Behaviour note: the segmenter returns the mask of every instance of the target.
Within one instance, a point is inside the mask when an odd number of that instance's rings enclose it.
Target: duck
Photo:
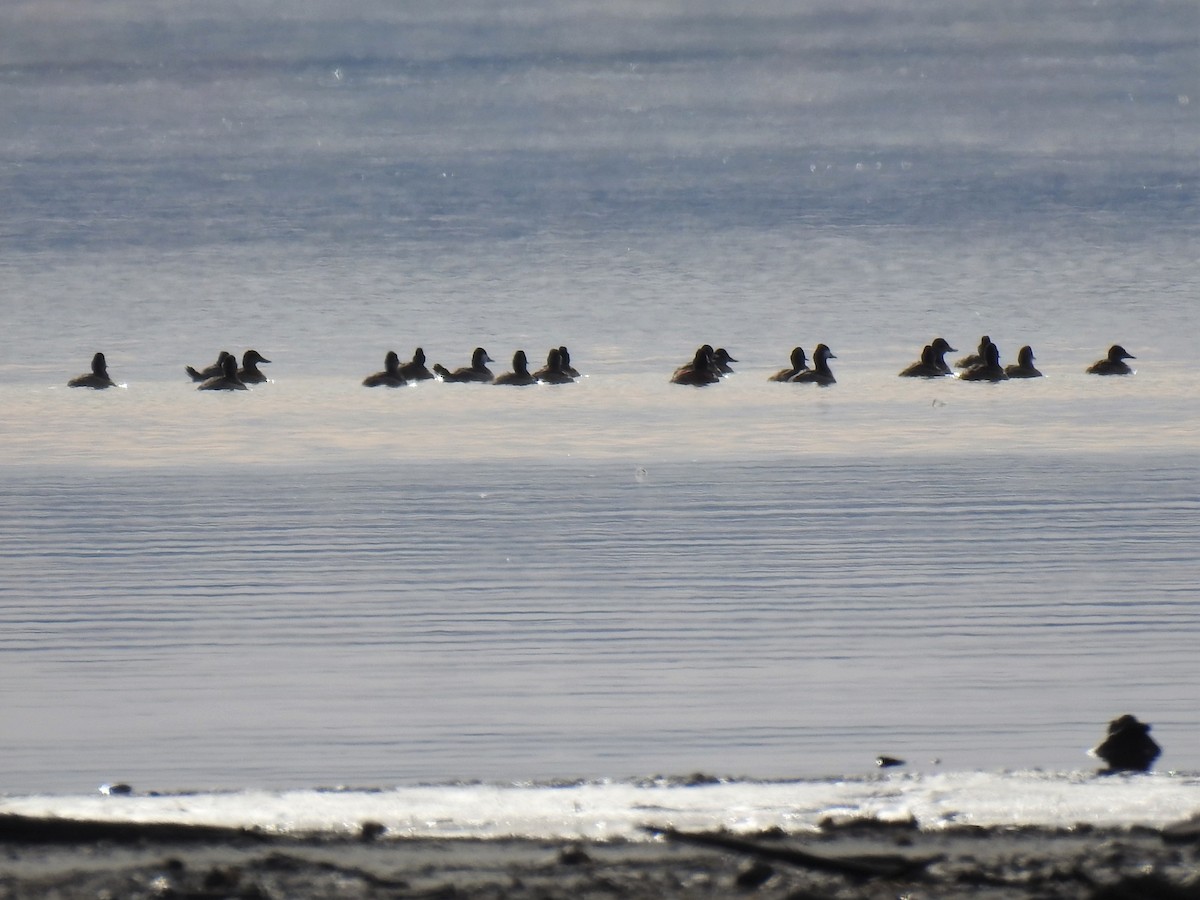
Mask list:
[[[581,377],[579,371],[572,366],[570,354],[566,346],[560,346],[559,349],[561,370],[565,374],[569,376],[573,379]]]
[[[725,348],[719,348],[713,352],[713,358],[712,362],[714,370],[721,375],[732,374],[734,371],[729,363],[739,362],[731,356]]]
[[[185,366],[185,370],[194,382],[201,382],[211,378],[222,375],[224,362],[227,357],[231,355],[227,350],[221,350],[215,363],[198,370],[190,366]]]
[[[980,340],[976,353],[959,359],[954,364],[955,368],[968,369],[986,363],[986,349],[988,345],[992,343],[989,335],[983,335]]]
[[[1018,353],[1018,362],[1007,366],[1004,371],[1009,378],[1033,378],[1042,377],[1042,373],[1034,366],[1035,356],[1029,344],[1021,347]]]
[[[564,367],[562,363],[562,353],[563,347],[551,349],[548,354],[546,365],[532,374],[533,378],[541,383],[552,384],[561,384],[574,382],[574,378]]]
[[[208,379],[198,386],[197,390],[222,390],[226,391],[239,390],[248,390],[247,386],[238,378],[238,370],[237,359],[230,353],[223,362],[222,374]]]
[[[363,386],[370,387],[386,386],[391,387],[398,387],[406,384],[406,380],[400,373],[400,363],[398,355],[393,351],[388,351],[385,357],[385,368],[380,371],[366,377],[362,382]]]
[[[948,352],[958,352],[945,339],[939,336],[935,338],[930,345],[934,353],[934,361],[944,376],[953,374],[950,365],[945,362],[944,354]]]
[[[901,371],[898,377],[940,378],[947,375],[937,363],[937,352],[932,345],[926,344],[922,350],[920,360]]]
[[[96,389],[104,389],[117,386],[107,372],[106,358],[102,352],[95,352],[91,364],[91,371],[68,380],[68,387],[84,387]]]
[[[1137,358],[1128,353],[1122,346],[1114,344],[1109,349],[1106,357],[1094,363],[1086,369],[1087,373],[1099,375],[1126,375],[1133,374],[1134,370],[1123,360]]]
[[[512,371],[500,374],[493,380],[492,384],[523,386],[537,384],[537,379],[528,371],[528,362],[526,352],[518,349],[514,354],[512,361]]]
[[[959,375],[960,379],[968,381],[979,381],[996,382],[1009,379],[999,360],[999,348],[993,343],[989,342],[987,346],[983,348],[984,362],[974,366]]]
[[[255,384],[267,382],[267,376],[257,368],[259,363],[269,364],[271,361],[262,356],[257,350],[249,349],[243,354],[242,365],[237,374],[239,379],[246,384]]]
[[[791,383],[807,383],[822,386],[829,386],[835,384],[836,380],[828,364],[828,360],[836,358],[828,346],[822,343],[815,348],[813,355],[814,368],[801,372],[791,379]]]
[[[790,356],[790,360],[791,364],[790,368],[781,369],[774,374],[769,376],[768,380],[774,382],[787,382],[800,373],[808,368],[805,351],[799,345],[792,349]]]
[[[436,376],[426,367],[426,356],[422,347],[417,347],[410,362],[404,364],[400,367],[399,374],[407,381],[431,380]]]
[[[485,349],[477,346],[472,355],[472,363],[470,367],[460,368],[452,372],[439,364],[434,364],[433,371],[446,382],[489,383],[494,380],[494,375],[486,364],[494,361],[490,357]]]
[[[713,362],[713,348],[706,343],[696,350],[691,362],[677,368],[670,379],[670,383],[697,386],[703,386],[714,383],[720,380],[720,376],[714,371]]]

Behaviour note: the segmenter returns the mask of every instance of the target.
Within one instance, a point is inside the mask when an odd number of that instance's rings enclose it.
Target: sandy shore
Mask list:
[[[648,841],[587,843],[516,840],[428,840],[369,835],[361,839],[283,838],[219,829],[65,822],[0,815],[0,898],[322,898],[707,898],[736,895],[769,898],[1020,898],[1200,898],[1200,841],[1194,828],[1130,831],[960,828],[928,832],[912,827],[863,822],[830,827],[813,836],[666,835]]]

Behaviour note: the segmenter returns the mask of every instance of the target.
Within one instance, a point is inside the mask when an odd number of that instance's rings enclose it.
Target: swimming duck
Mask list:
[[[185,366],[185,369],[194,382],[201,382],[211,378],[222,375],[224,362],[227,357],[231,355],[228,351],[222,350],[219,354],[216,362],[202,369],[198,370],[190,366]]]
[[[238,378],[238,371],[237,358],[230,354],[224,359],[222,374],[208,379],[198,386],[197,390],[223,390],[227,391],[238,390],[248,390],[247,386]]]
[[[731,356],[725,348],[719,348],[714,351],[712,363],[714,370],[719,374],[730,374],[734,371],[731,366],[730,363],[739,361],[731,357]]]
[[[363,386],[370,387],[384,386],[397,387],[405,385],[407,380],[400,374],[400,364],[398,355],[393,351],[388,351],[385,357],[385,369],[366,377],[362,382]]]
[[[835,384],[836,380],[828,364],[828,360],[837,358],[827,346],[822,343],[815,348],[813,355],[814,368],[799,373],[792,379],[792,383],[807,383],[828,386]]]
[[[971,354],[956,361],[954,365],[958,368],[963,369],[968,369],[986,363],[987,358],[986,353],[987,346],[993,342],[988,335],[983,335],[980,340],[976,354]]]
[[[239,379],[246,384],[265,383],[268,377],[257,368],[259,363],[269,364],[271,361],[262,356],[257,350],[251,349],[243,353],[241,369],[237,372]]]
[[[948,352],[957,352],[943,337],[937,337],[930,345],[934,352],[934,361],[943,374],[948,375],[953,374],[950,365],[945,362],[944,354]]]
[[[1101,375],[1132,375],[1134,370],[1123,360],[1136,358],[1119,345],[1112,345],[1109,349],[1106,358],[1099,360],[1087,368],[1087,373]]]
[[[486,364],[493,361],[483,347],[477,347],[472,353],[472,363],[470,367],[460,368],[452,372],[439,364],[434,365],[433,371],[447,382],[462,382],[489,383],[493,381],[494,375]]]
[[[671,383],[695,386],[703,386],[714,383],[720,380],[720,376],[713,370],[713,348],[706,343],[696,350],[691,362],[676,369],[670,380]]]
[[[1019,350],[1017,363],[1008,365],[1005,369],[1006,375],[1010,378],[1033,378],[1042,377],[1042,373],[1034,366],[1035,357],[1030,346],[1026,345]]]
[[[770,376],[768,380],[775,382],[787,382],[800,373],[808,368],[805,351],[798,346],[793,348],[790,355],[791,368],[782,369]]]
[[[561,371],[573,379],[580,377],[580,373],[572,366],[570,354],[566,346],[560,346],[559,348]]]
[[[426,366],[426,356],[422,348],[418,346],[413,355],[412,360],[400,367],[399,374],[408,381],[417,381],[434,379],[434,375]]]
[[[983,348],[984,362],[972,367],[959,375],[960,379],[968,381],[979,381],[996,382],[1009,379],[999,360],[999,351],[997,346],[989,341],[988,345]]]
[[[932,345],[925,345],[922,351],[920,360],[901,371],[898,377],[939,378],[947,375],[937,363],[937,353]]]
[[[91,364],[91,369],[89,373],[83,374],[69,380],[68,387],[86,387],[96,389],[103,389],[117,385],[108,375],[105,356],[102,352],[96,352],[93,357]]]
[[[514,353],[512,364],[513,370],[496,376],[492,383],[494,384],[524,386],[537,383],[537,379],[529,372],[526,353],[521,349]]]
[[[535,380],[548,384],[561,384],[574,382],[574,378],[567,372],[562,363],[562,348],[551,348],[548,354],[546,365],[532,374]]]

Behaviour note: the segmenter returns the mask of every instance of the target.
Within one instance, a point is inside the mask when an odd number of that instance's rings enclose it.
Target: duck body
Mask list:
[[[791,351],[790,358],[791,367],[779,370],[774,374],[769,376],[768,380],[774,382],[787,382],[793,379],[795,376],[808,369],[806,354],[802,347],[798,346]]]
[[[108,374],[106,364],[106,358],[102,352],[96,352],[93,357],[90,372],[74,377],[68,381],[68,387],[83,387],[95,389],[104,389],[117,386]]]
[[[492,360],[483,347],[477,347],[473,352],[471,366],[457,369],[452,372],[439,364],[435,364],[433,371],[441,377],[443,381],[458,383],[491,383],[494,379],[494,375],[487,365]]]
[[[926,345],[922,351],[920,360],[901,371],[898,377],[937,378],[943,377],[947,374],[937,362],[937,355],[932,345]]]
[[[1024,345],[1018,353],[1018,362],[1007,366],[1004,371],[1009,378],[1032,378],[1043,377],[1041,372],[1034,365],[1035,358],[1032,349],[1029,345]]]
[[[380,371],[366,377],[361,384],[367,387],[377,387],[381,386],[392,387],[403,386],[407,382],[400,373],[399,356],[393,351],[389,351],[385,357],[385,368]]]
[[[496,376],[492,383],[500,385],[527,386],[537,383],[537,379],[529,372],[527,356],[523,350],[519,350],[514,353],[512,362],[513,370]]]
[[[713,361],[713,348],[706,343],[696,350],[691,362],[676,369],[669,382],[676,384],[695,386],[704,386],[715,383],[720,380],[719,374],[714,370]]]
[[[1094,363],[1086,369],[1087,373],[1099,375],[1131,375],[1134,371],[1124,360],[1137,358],[1128,353],[1121,345],[1112,345],[1105,358]]]
[[[561,346],[558,348],[560,357],[560,365],[561,371],[572,379],[581,377],[579,371],[572,366],[570,352],[566,346]]]
[[[722,347],[717,349],[713,352],[712,365],[715,372],[720,375],[731,374],[734,372],[730,364],[739,361],[732,357],[726,349]]]
[[[402,365],[399,370],[399,374],[407,381],[415,381],[430,380],[434,378],[434,373],[429,370],[426,365],[426,356],[422,347],[417,347],[411,361]]]
[[[831,386],[837,382],[829,366],[829,360],[837,358],[827,346],[822,343],[815,348],[813,355],[813,368],[799,373],[791,379],[791,383],[814,384],[820,386]]]
[[[213,391],[218,390],[224,391],[243,390],[248,390],[247,386],[238,377],[238,367],[236,358],[231,354],[224,360],[222,374],[208,379],[198,386],[197,390]]]
[[[562,360],[562,353],[565,348],[551,348],[548,354],[546,365],[532,374],[533,378],[541,383],[552,384],[563,384],[573,382],[575,377],[564,366]]]
[[[245,384],[254,384],[263,383],[268,380],[266,375],[257,368],[259,363],[268,364],[272,361],[262,356],[257,350],[249,349],[242,356],[242,366],[237,373],[239,379]]]
[[[952,370],[949,364],[945,362],[944,355],[948,352],[958,352],[945,339],[939,336],[934,339],[930,346],[933,352],[933,362],[945,376],[953,374]]]
[[[190,366],[185,366],[185,370],[194,382],[202,382],[214,377],[222,375],[223,371],[224,362],[227,357],[231,355],[228,351],[222,350],[219,354],[216,362],[202,369],[197,369]]]
[[[1152,726],[1137,720],[1135,716],[1126,714],[1110,722],[1105,739],[1089,753],[1105,761],[1108,767],[1100,774],[1110,774],[1120,772],[1147,772],[1161,753],[1161,748],[1149,735]]]
[[[986,347],[992,343],[990,336],[985,335],[981,337],[976,353],[959,359],[954,363],[955,367],[962,369],[969,369],[986,363]]]
[[[998,347],[992,342],[984,350],[984,362],[970,368],[958,376],[962,380],[976,382],[980,381],[989,382],[996,382],[1009,379],[1004,368],[1000,365]]]

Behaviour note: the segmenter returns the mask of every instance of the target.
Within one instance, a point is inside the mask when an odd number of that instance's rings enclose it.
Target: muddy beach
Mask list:
[[[0,823],[0,898],[271,898],[582,898],[586,897],[693,898],[736,895],[769,898],[949,897],[1168,898],[1200,896],[1200,839],[1191,824],[1171,829],[1102,830],[1084,826],[1068,829],[962,827],[925,831],[914,826],[859,821],[823,827],[816,835],[659,833],[643,841],[588,842],[390,838],[367,825],[360,838],[288,837],[218,828],[73,822],[6,815]]]

